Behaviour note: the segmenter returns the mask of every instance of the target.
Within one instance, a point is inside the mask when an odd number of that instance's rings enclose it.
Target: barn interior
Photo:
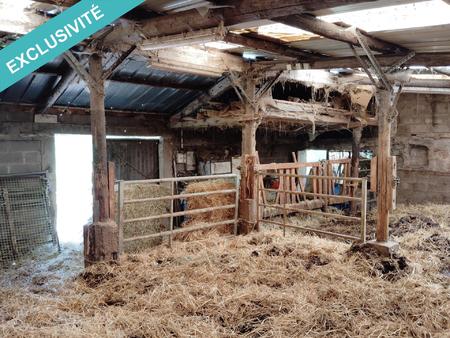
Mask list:
[[[328,0],[324,1],[280,0],[276,2],[261,0],[147,0],[130,12],[0,93],[0,335],[7,337],[63,336],[68,337],[372,337],[448,337],[450,330],[450,0]],[[74,0],[0,0],[0,45],[2,49],[79,2]]]

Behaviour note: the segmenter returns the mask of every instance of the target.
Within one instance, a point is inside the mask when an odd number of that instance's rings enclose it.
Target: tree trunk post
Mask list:
[[[107,148],[106,141],[105,94],[105,82],[103,78],[103,69],[102,56],[95,53],[90,56],[89,65],[89,71],[90,75],[94,81],[89,83],[90,97],[91,130],[92,134],[93,150],[93,223],[84,227],[84,244],[85,266],[89,266],[96,262],[117,260],[119,252],[119,234],[118,227],[114,220],[111,220],[110,207],[110,194],[115,193],[109,190],[110,186],[108,178]]]

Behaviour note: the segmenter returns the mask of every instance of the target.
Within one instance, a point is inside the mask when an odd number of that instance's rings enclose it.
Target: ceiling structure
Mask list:
[[[106,55],[107,62],[113,62],[134,45],[138,45],[112,73],[107,83],[106,108],[112,110],[175,115],[213,86],[224,72],[240,73],[251,65],[265,71],[273,71],[289,69],[308,69],[361,68],[360,64],[348,44],[354,45],[357,53],[364,56],[364,51],[359,47],[354,35],[345,22],[332,23],[321,20],[324,15],[339,14],[403,4],[424,3],[428,1],[393,1],[335,0],[317,1],[283,0],[276,2],[264,0],[244,1],[161,0],[146,2],[109,28],[102,42],[102,47],[110,52]],[[450,24],[371,32],[361,32],[381,66],[390,66],[401,60],[404,66],[450,66]],[[29,104],[35,107],[37,112],[45,112],[50,106],[65,107],[89,107],[89,93],[85,85],[72,71],[62,58],[58,58],[0,94],[0,102]],[[65,8],[74,4],[77,0],[16,0],[16,11],[22,6],[22,15],[11,18],[0,18],[1,45],[6,45],[21,35],[38,26]],[[278,23],[313,33],[300,34],[293,38],[275,34],[262,34],[259,28]],[[87,41],[72,50],[81,60],[92,49],[92,41]],[[0,14],[7,4],[4,0],[0,0]]]

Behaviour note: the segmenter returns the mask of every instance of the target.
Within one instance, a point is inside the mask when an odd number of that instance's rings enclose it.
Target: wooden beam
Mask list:
[[[236,34],[230,33],[224,36],[224,41],[226,42],[240,45],[254,49],[272,53],[291,58],[299,60],[303,60],[320,59],[320,55],[310,52],[305,51],[285,45],[260,38],[255,38],[257,37],[241,34]]]
[[[242,84],[242,89],[245,99],[242,109],[243,113],[248,117],[241,129],[241,166],[240,170],[241,174],[239,202],[239,233],[244,235],[254,230],[258,222],[256,218],[257,211],[255,165],[257,161],[256,144],[256,133],[261,120],[258,118],[260,106],[256,104],[257,100],[256,93],[256,80],[250,73],[240,81]]]
[[[207,50],[189,46],[160,50],[156,52],[143,52],[143,54],[150,57],[150,64],[152,67],[169,71],[194,74],[198,75],[220,77],[223,73],[232,71],[241,73],[245,67],[245,63],[240,57],[214,50]]]
[[[184,108],[182,111],[171,117],[171,123],[175,123],[179,120],[196,112],[203,106],[213,99],[219,96],[232,87],[232,82],[229,76],[224,76],[212,87],[207,91],[203,93]]]
[[[127,50],[122,53],[108,69],[104,71],[103,76],[103,80],[109,79],[117,68],[135,51],[136,47],[137,46],[133,45]]]
[[[103,73],[102,56],[97,54],[90,55],[89,63],[90,75],[95,85],[89,84],[91,103],[91,125],[93,140],[93,161],[94,171],[93,175],[94,179],[94,223],[99,222],[106,222],[109,218],[109,199],[108,180],[106,138],[105,97]]]
[[[389,230],[390,192],[392,189],[392,174],[390,169],[391,149],[391,123],[389,120],[389,114],[392,110],[392,93],[388,91],[380,91],[377,96],[378,98],[378,136],[377,159],[377,217],[376,238],[378,242],[386,242],[389,238]]]
[[[360,46],[357,36],[350,30],[338,25],[321,20],[313,16],[305,14],[297,14],[276,18],[275,21],[291,26],[302,29],[327,38],[349,43],[356,46]],[[367,33],[363,32],[365,38],[370,49],[376,51],[393,54],[407,53],[408,50],[400,46],[371,36]]]
[[[261,111],[261,123],[265,124],[273,122],[291,124],[325,126],[336,126],[347,127],[351,124],[350,119],[351,112],[346,110],[326,107],[320,104],[306,103],[300,103],[278,100],[273,100],[272,104]],[[220,127],[237,127],[245,125],[249,121],[255,120],[254,116],[245,112],[244,108],[241,104],[241,108],[236,107],[222,111],[208,110],[201,111],[196,117],[186,117],[177,121],[173,121],[171,128],[197,128]]]
[[[61,78],[56,86],[51,90],[51,94],[46,98],[42,102],[42,103],[37,106],[36,111],[37,114],[45,114],[56,102],[67,89],[71,83],[77,78],[77,73],[71,66]]]
[[[142,30],[147,38],[183,33],[198,30],[216,27],[223,23],[226,27],[242,23],[284,16],[293,14],[313,11],[346,5],[368,2],[368,0],[330,0],[320,1],[298,0],[282,0],[275,2],[267,0],[243,0],[232,2],[230,7],[224,8],[212,9],[205,15],[200,14],[196,9],[145,20],[141,21]]]

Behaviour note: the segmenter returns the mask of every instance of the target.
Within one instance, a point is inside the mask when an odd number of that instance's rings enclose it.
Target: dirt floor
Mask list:
[[[0,337],[229,337],[241,336],[252,337],[450,337],[450,222],[449,205],[417,207],[400,207],[392,219],[394,238],[400,242],[401,250],[397,256],[389,258],[380,257],[368,248],[291,231],[283,238],[281,230],[264,229],[262,233],[236,238],[212,237],[199,241],[175,243],[172,249],[163,246],[140,254],[126,256],[119,264],[97,266],[83,272],[80,266],[82,259],[78,252],[65,249],[62,256],[53,257],[46,263],[25,265],[0,277]],[[347,224],[330,224],[335,230],[346,231]],[[300,219],[296,222],[313,221]]]

